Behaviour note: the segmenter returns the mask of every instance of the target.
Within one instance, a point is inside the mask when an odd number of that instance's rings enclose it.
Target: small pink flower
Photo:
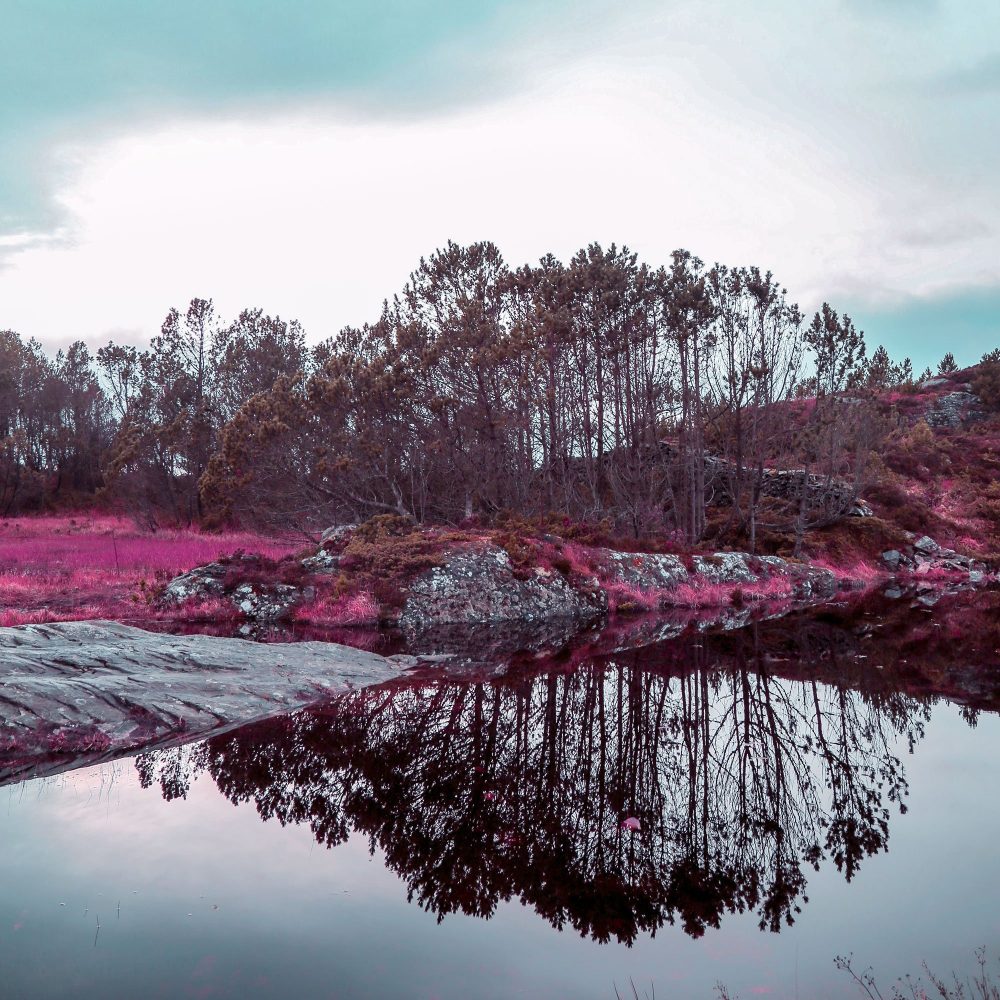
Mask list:
[[[495,800],[495,793],[491,791],[484,792],[484,798],[489,801]]]
[[[621,824],[621,828],[628,831],[637,832],[641,831],[641,823],[639,819],[635,817],[627,817]]]

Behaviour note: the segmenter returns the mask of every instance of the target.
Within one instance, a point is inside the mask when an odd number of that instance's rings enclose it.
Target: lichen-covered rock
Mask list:
[[[633,553],[621,552],[608,549],[599,549],[598,556],[605,568],[605,579],[609,581],[637,587],[641,589],[668,589],[688,579],[688,571],[683,561],[675,555],[650,553]]]
[[[955,391],[942,396],[927,407],[924,418],[930,427],[955,429],[981,419],[985,416],[981,409],[981,401],[977,395],[967,391]]]
[[[592,597],[571,587],[561,573],[540,568],[526,578],[516,574],[508,553],[498,546],[484,543],[452,550],[444,558],[442,565],[427,570],[409,584],[399,623],[407,631],[412,632],[443,624],[461,622],[535,621],[558,618],[585,618],[600,615],[600,607]]]
[[[320,545],[321,549],[328,545],[338,544],[346,541],[359,525],[353,524],[348,524],[334,525],[324,530],[320,539]]]
[[[301,566],[306,572],[311,573],[329,574],[339,571],[340,557],[322,547],[317,553],[301,560]]]
[[[287,616],[304,598],[304,592],[296,587],[285,584],[265,585],[244,583],[235,588],[230,598],[238,610],[248,618],[259,621],[276,621]]]
[[[175,578],[168,583],[162,595],[163,601],[168,604],[180,604],[190,600],[202,600],[214,597],[220,597],[225,593],[224,580],[227,568],[220,563],[210,563],[193,569]]]
[[[739,552],[721,552],[708,556],[694,556],[693,560],[697,574],[706,581],[718,584],[754,583],[759,577],[749,567],[747,554]]]

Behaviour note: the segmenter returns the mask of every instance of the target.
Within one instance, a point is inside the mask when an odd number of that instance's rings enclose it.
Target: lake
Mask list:
[[[691,624],[674,637],[644,644],[576,640],[540,650],[502,630],[493,644],[479,636],[443,665],[421,668],[388,685],[350,693],[325,704],[184,746],[10,784],[0,790],[0,995],[7,997],[403,997],[452,998],[633,996],[711,999],[719,982],[739,997],[815,998],[859,995],[833,958],[853,952],[857,967],[874,966],[883,990],[926,960],[937,973],[973,972],[977,947],[1000,952],[1000,800],[1000,684],[997,594],[917,595],[715,631]]]

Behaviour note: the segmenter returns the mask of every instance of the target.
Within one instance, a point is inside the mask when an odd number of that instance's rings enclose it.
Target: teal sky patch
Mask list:
[[[951,351],[960,365],[965,366],[978,362],[984,353],[1000,346],[1000,288],[985,288],[959,292],[938,298],[914,300],[901,306],[878,308],[863,305],[853,311],[848,308],[858,327],[864,330],[870,354],[879,344],[884,345],[891,356],[897,361],[909,355],[918,374],[926,365],[935,370],[945,351]]]
[[[529,0],[348,0],[173,0],[169,4],[130,0],[7,0],[2,6],[3,57],[0,61],[0,139],[0,227],[7,230],[49,224],[45,200],[52,179],[44,173],[44,151],[57,137],[85,135],[122,122],[217,109],[267,106],[285,101],[333,99],[368,115],[412,116],[476,98],[483,90],[500,91],[515,84],[497,75],[496,63],[482,57],[524,31],[546,32],[553,16],[573,10],[568,0],[540,3]]]

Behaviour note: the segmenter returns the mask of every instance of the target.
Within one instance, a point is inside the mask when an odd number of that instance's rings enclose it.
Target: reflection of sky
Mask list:
[[[1000,808],[995,795],[1000,719],[984,716],[973,731],[948,707],[938,707],[914,756],[904,758],[911,789],[908,815],[891,820],[889,854],[866,859],[854,884],[848,885],[829,863],[810,875],[809,901],[794,928],[777,936],[760,933],[752,916],[724,917],[722,928],[697,941],[670,927],[632,947],[599,945],[553,928],[516,902],[501,906],[491,921],[451,915],[441,923],[405,900],[405,888],[357,836],[331,851],[315,846],[307,829],[260,822],[251,805],[232,806],[203,774],[185,801],[164,802],[156,789],[140,789],[130,762],[3,790],[0,794],[0,963],[7,997],[442,997],[614,997],[613,983],[655,984],[657,997],[709,998],[716,980],[742,995],[795,996],[812,997],[853,995],[831,959],[852,950],[861,964],[874,963],[884,984],[927,961],[939,971],[969,968],[974,947],[1000,947],[1000,917],[994,904],[1000,884],[1000,859],[995,850]]]

